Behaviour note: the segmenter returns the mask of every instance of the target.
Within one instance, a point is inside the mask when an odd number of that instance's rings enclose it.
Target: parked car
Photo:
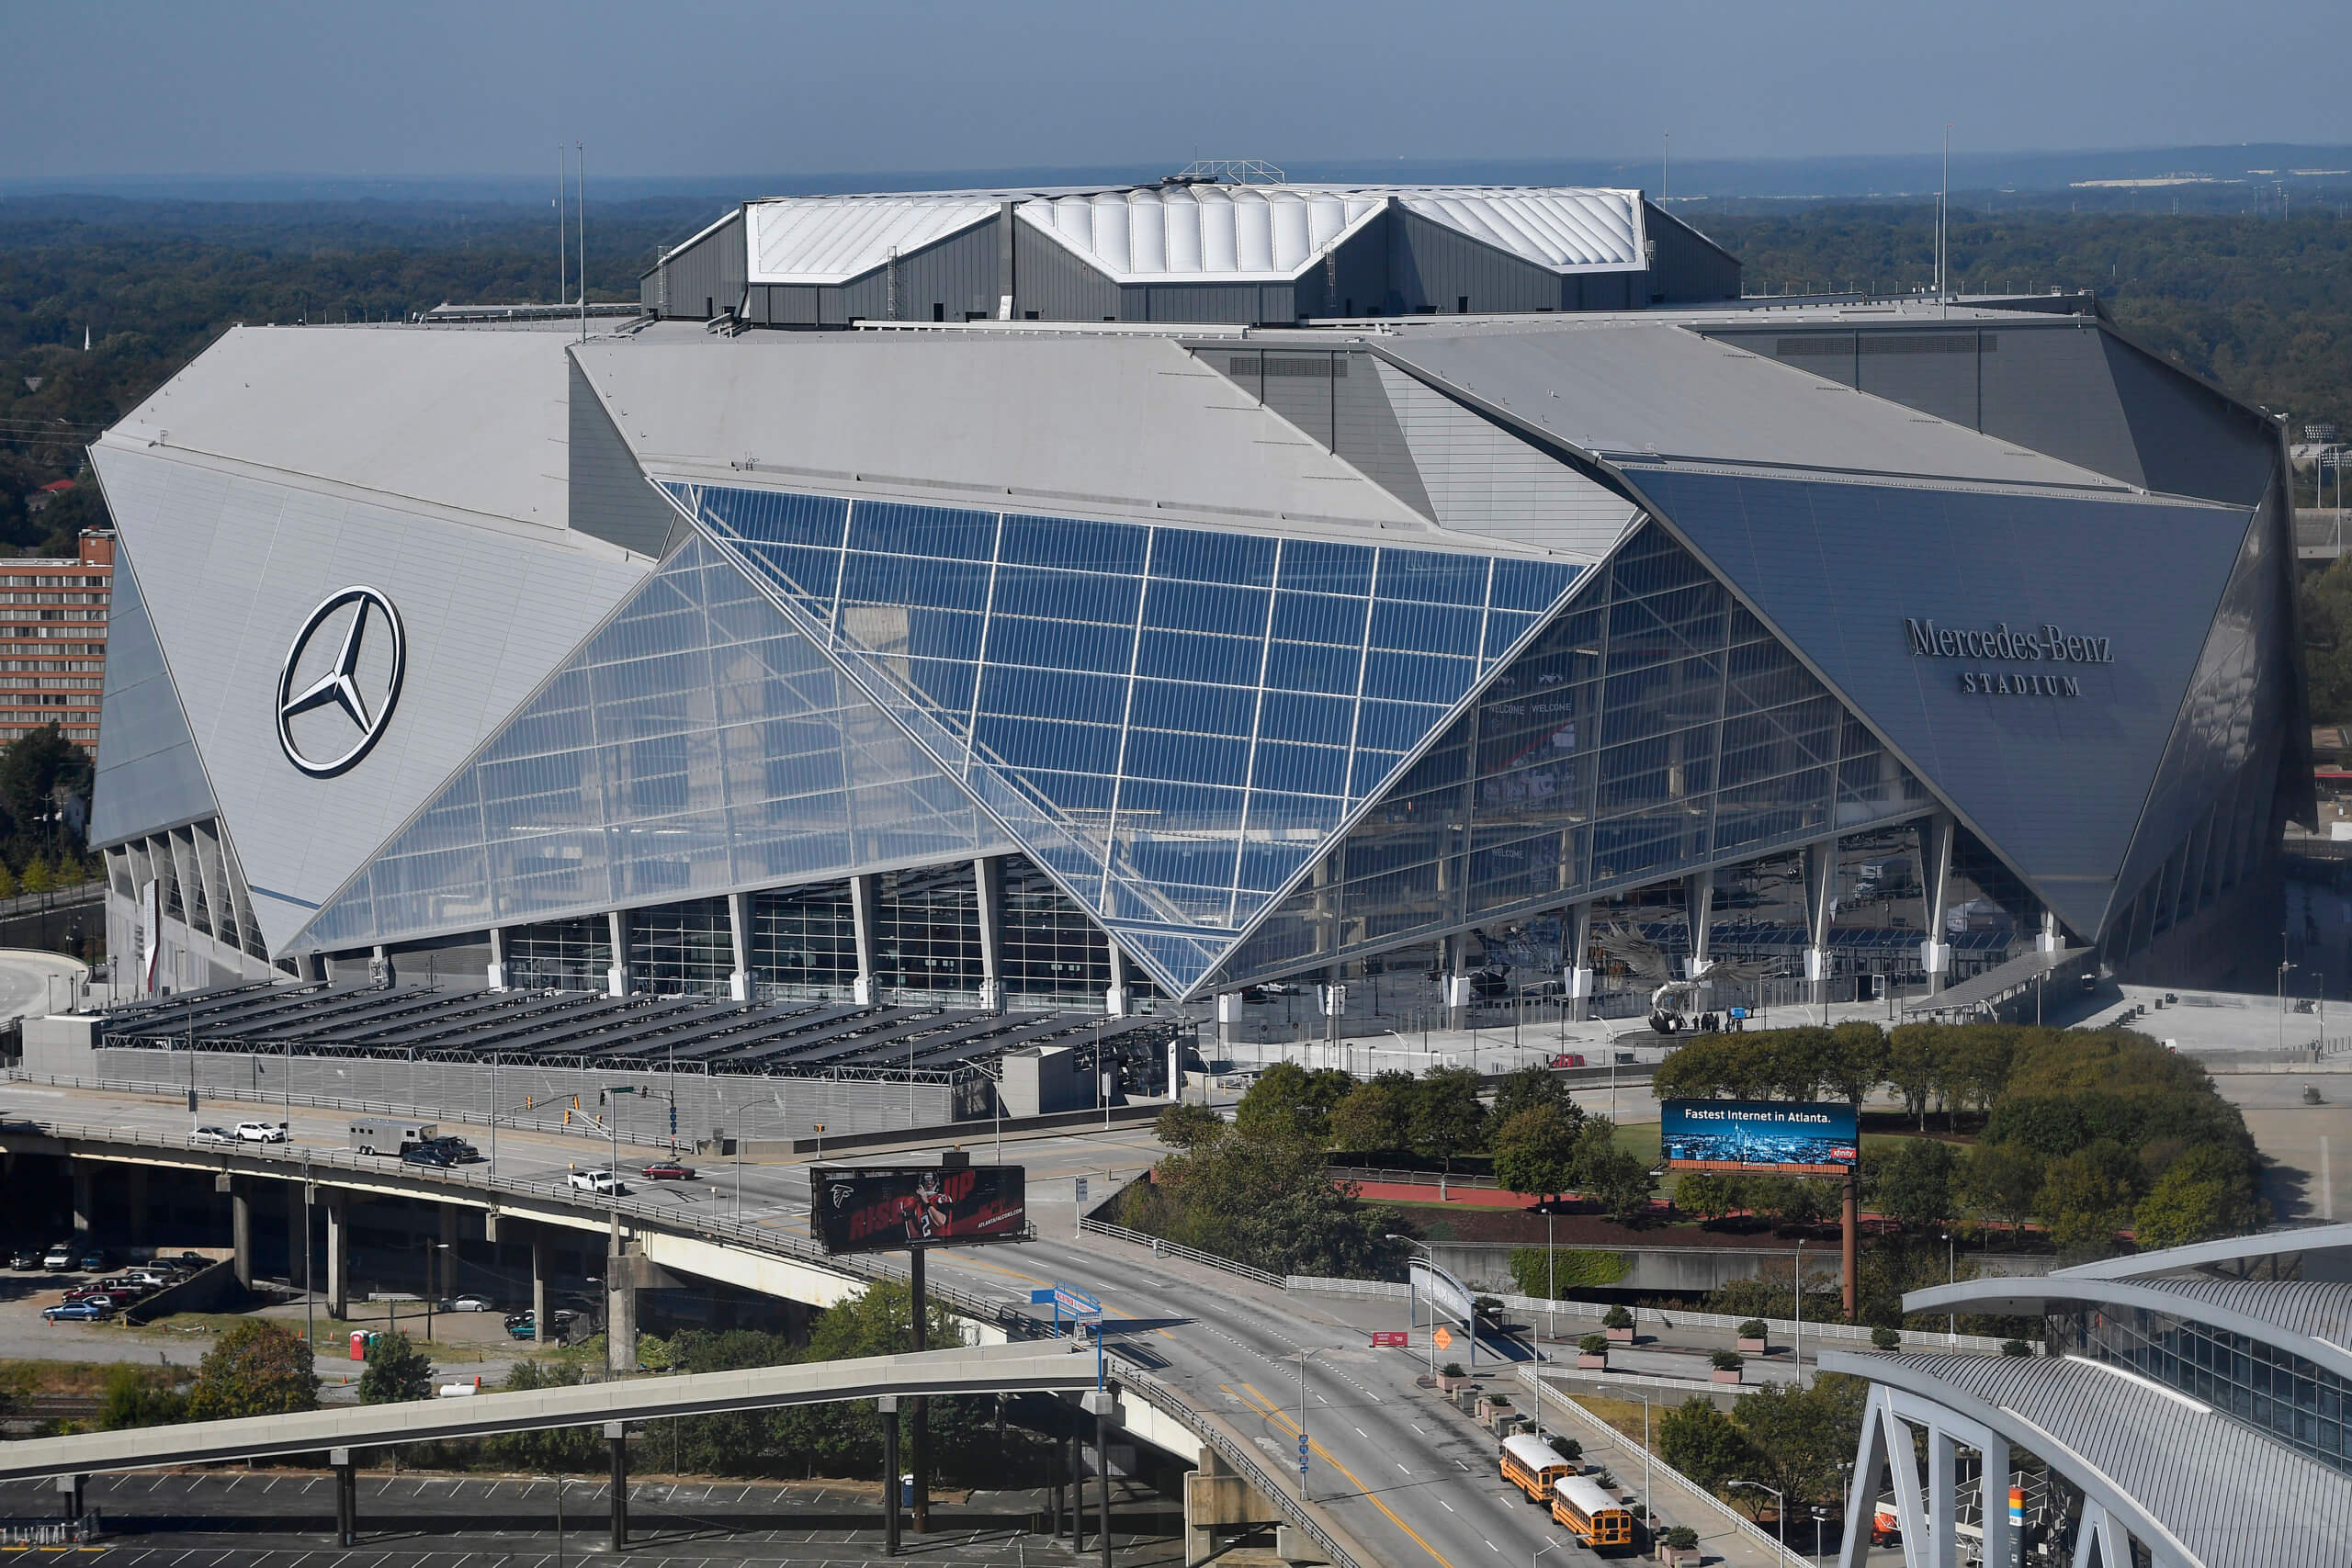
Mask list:
[[[41,1269],[41,1253],[33,1249],[19,1249],[13,1252],[10,1258],[10,1269],[19,1271],[33,1271]]]
[[[239,1122],[235,1129],[235,1136],[240,1142],[285,1143],[288,1138],[286,1124],[254,1121]]]
[[[199,1127],[191,1134],[191,1142],[198,1145],[217,1146],[221,1145],[235,1145],[241,1141],[235,1134],[225,1128],[209,1125]]]
[[[67,1304],[103,1297],[108,1294],[103,1287],[96,1285],[85,1285],[69,1288],[62,1292],[62,1301]]]
[[[73,1269],[75,1265],[77,1255],[76,1244],[71,1241],[62,1241],[49,1247],[42,1256],[42,1268],[51,1270],[65,1270]]]
[[[458,1313],[485,1313],[496,1310],[496,1304],[489,1297],[476,1293],[459,1294],[450,1301],[445,1310]]]
[[[533,1339],[536,1336],[535,1318],[533,1312],[526,1311],[505,1318],[505,1327],[511,1337],[520,1340]],[[578,1313],[568,1309],[557,1309],[549,1313],[549,1325],[555,1337],[561,1339],[577,1320]]]
[[[161,1291],[176,1282],[175,1274],[172,1271],[150,1268],[132,1270],[126,1277],[126,1282],[153,1291]]]
[[[442,1145],[426,1144],[413,1145],[404,1150],[400,1156],[401,1162],[443,1168],[451,1167],[458,1163],[455,1157]]]
[[[107,1291],[117,1291],[141,1294],[148,1293],[158,1288],[156,1284],[133,1275],[126,1274],[108,1277],[99,1281],[99,1288]]]
[[[697,1174],[694,1168],[673,1160],[654,1161],[642,1168],[641,1175],[648,1180],[692,1180]]]
[[[112,1314],[112,1305],[96,1301],[81,1301],[58,1304],[44,1309],[42,1314],[45,1320],[51,1322],[65,1321],[100,1321]]]
[[[623,1195],[627,1190],[611,1169],[599,1168],[589,1170],[572,1170],[567,1174],[567,1183],[571,1189],[602,1195]]]
[[[109,1254],[103,1248],[92,1247],[81,1253],[78,1258],[78,1267],[83,1270],[95,1272],[106,1269],[110,1260]]]

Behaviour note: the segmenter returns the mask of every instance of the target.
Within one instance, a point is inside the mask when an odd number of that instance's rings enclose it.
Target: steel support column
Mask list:
[[[609,1446],[610,1466],[610,1551],[618,1552],[626,1550],[628,1539],[628,1477],[626,1445],[626,1423],[617,1421],[605,1423],[604,1430]]]
[[[733,966],[729,980],[730,999],[740,1002],[749,1001],[752,998],[752,931],[753,896],[747,892],[738,892],[727,896]]]
[[[870,874],[854,875],[850,880],[854,930],[858,970],[854,983],[854,1000],[860,1006],[872,1006],[877,998],[877,938],[875,902],[875,877]]]
[[[978,857],[973,861],[981,953],[981,972],[979,987],[979,1008],[988,1011],[1002,1010],[1004,1004],[1001,859],[995,856]]]
[[[611,960],[607,974],[608,996],[624,998],[630,994],[631,983],[628,962],[629,954],[629,919],[627,910],[615,909],[606,913]]]
[[[885,1555],[894,1557],[899,1554],[901,1488],[899,1466],[899,1427],[897,1396],[881,1394],[875,1402],[883,1426],[883,1508]]]

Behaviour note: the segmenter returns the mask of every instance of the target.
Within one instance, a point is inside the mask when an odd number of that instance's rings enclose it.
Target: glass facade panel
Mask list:
[[[797,993],[810,989],[847,994],[858,975],[854,905],[849,883],[841,880],[756,894],[752,900],[751,958],[755,983]]]
[[[2352,1388],[2329,1370],[2281,1348],[2186,1317],[2138,1309],[2088,1306],[2051,1317],[2052,1335],[2070,1351],[2124,1366],[2265,1432],[2340,1473],[2352,1474]]]
[[[632,988],[654,995],[695,994],[725,997],[734,964],[727,901],[722,896],[636,909],[628,915],[629,959]]]
[[[605,991],[613,957],[607,919],[601,918],[541,922],[512,929],[505,933],[504,947],[509,984],[517,988],[532,988]]]
[[[896,859],[981,854],[1011,848],[951,780],[782,615],[760,590],[707,543],[694,541],[663,566],[383,852],[369,870],[322,910],[307,934],[322,948],[345,949],[442,931],[526,923],[764,884],[795,883]],[[841,530],[807,508],[769,506],[780,529]]]
[[[977,991],[983,973],[976,873],[967,863],[880,874],[875,884],[876,979],[883,987],[924,991]]]
[[[1219,986],[1354,954],[1406,936],[1431,935],[1598,895],[1853,828],[1915,816],[1932,804],[1923,787],[1662,529],[1646,525],[1487,686],[1478,702],[1396,780],[1334,851],[1331,884],[1295,892],[1219,970]],[[1412,732],[1421,710],[1369,700],[1358,705],[1358,744]],[[1435,572],[1422,581],[1433,595],[1446,580]]]
[[[672,493],[929,751],[1008,825],[1032,854],[1174,986],[1189,986],[1305,861],[1555,604],[1583,570],[1569,563],[1272,538],[1196,528],[1067,520],[674,485]]]

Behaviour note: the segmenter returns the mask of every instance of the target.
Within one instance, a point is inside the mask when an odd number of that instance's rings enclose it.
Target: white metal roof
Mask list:
[[[1023,203],[1020,215],[1120,282],[1187,281],[1288,281],[1308,267],[1326,247],[1385,209],[1384,194],[1308,186],[1193,185],[1111,190],[1037,198]]]
[[[1562,273],[1639,269],[1645,265],[1644,209],[1639,191],[1625,189],[1426,187],[1396,191],[1397,204],[1419,216],[1443,224],[1518,256]]]
[[[983,220],[998,211],[998,201],[967,193],[778,198],[747,205],[748,281],[754,283],[838,284],[871,272],[886,264],[893,249],[903,256]]]
[[[1005,200],[1016,201],[1021,217],[1120,283],[1290,281],[1309,269],[1329,247],[1393,205],[1525,260],[1560,273],[1636,270],[1645,266],[1644,209],[1639,191],[1577,187],[1197,184],[1048,191],[970,191],[780,197],[747,203],[745,241],[750,282],[834,285],[873,272],[896,250],[903,256],[986,220]]]

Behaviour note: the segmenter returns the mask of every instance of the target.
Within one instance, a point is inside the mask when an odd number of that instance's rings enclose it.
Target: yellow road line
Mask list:
[[[1310,1448],[1344,1478],[1369,1502],[1443,1568],[1454,1568],[1453,1564],[1401,1518],[1374,1493],[1317,1442],[1309,1438]],[[1290,1433],[1297,1434],[1299,1427],[1251,1384],[1244,1382],[1239,1387],[1246,1392],[1245,1404],[1250,1395],[1264,1407],[1258,1412],[1270,1417]],[[1225,1385],[1219,1385],[1230,1393],[1236,1391]]]

